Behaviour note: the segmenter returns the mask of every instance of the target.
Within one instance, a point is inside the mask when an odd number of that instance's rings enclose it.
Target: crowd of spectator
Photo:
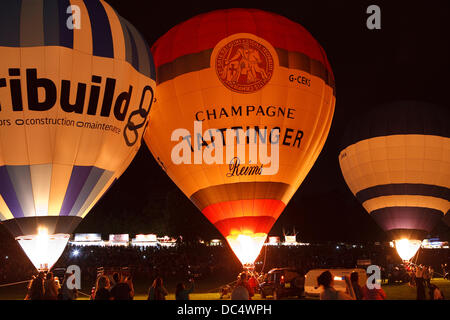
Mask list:
[[[56,264],[53,270],[71,265],[79,266],[83,274],[83,280],[94,285],[98,278],[98,268],[117,270],[121,268],[127,268],[134,278],[135,282],[144,279],[152,281],[158,277],[175,281],[184,281],[188,279],[204,279],[219,276],[226,278],[227,274],[233,277],[242,270],[240,263],[226,244],[221,246],[210,246],[200,243],[179,243],[174,247],[101,247],[87,246],[83,247],[68,245],[61,257]],[[306,246],[265,246],[256,262],[256,270],[266,272],[275,267],[292,267],[304,274],[310,269],[319,268],[354,268],[361,259],[370,260],[371,264],[380,265],[385,275],[401,262],[394,249],[388,245],[380,244],[351,244],[319,243]],[[0,242],[0,284],[29,279],[37,273],[17,243],[11,242]],[[450,249],[421,249],[415,263],[431,266],[437,276],[442,275],[441,265],[450,262]]]

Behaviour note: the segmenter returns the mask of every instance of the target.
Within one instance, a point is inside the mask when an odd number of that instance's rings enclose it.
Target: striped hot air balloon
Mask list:
[[[352,192],[374,219],[388,234],[391,239],[396,240],[397,249],[404,260],[412,258],[419,247],[421,242],[450,208],[450,109],[414,101],[400,101],[376,108],[353,123],[348,130],[344,149],[340,152],[339,161],[344,179]]]
[[[174,27],[156,42],[152,48],[157,74],[157,99],[150,113],[149,127],[144,137],[149,149],[170,177],[224,236],[237,256],[243,264],[252,264],[257,257],[269,231],[315,162],[326,140],[333,116],[335,103],[333,74],[323,49],[307,30],[286,18],[275,14],[253,9],[229,9],[202,14]],[[272,152],[270,161],[260,155],[265,143]]]
[[[139,148],[153,96],[155,74],[153,60],[146,42],[135,28],[103,1],[91,0],[1,0],[0,5],[0,220],[18,240],[36,267],[50,267],[55,263],[65,246],[68,236],[111,185],[129,165]]]

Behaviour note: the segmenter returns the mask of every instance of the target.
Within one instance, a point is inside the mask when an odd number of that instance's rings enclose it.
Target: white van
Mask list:
[[[367,278],[366,269],[356,268],[354,269],[313,269],[308,272],[305,276],[305,281],[304,290],[306,295],[311,296],[319,296],[322,290],[319,286],[317,282],[317,277],[322,273],[327,270],[331,272],[334,278],[334,288],[338,291],[346,292],[346,283],[343,277],[347,276],[349,279],[352,272],[357,272],[359,276],[359,285],[363,287],[366,285]]]

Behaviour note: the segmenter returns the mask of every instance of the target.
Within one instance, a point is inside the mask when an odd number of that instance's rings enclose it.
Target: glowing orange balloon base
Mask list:
[[[252,266],[257,258],[265,241],[267,237],[267,233],[260,233],[244,232],[242,233],[235,233],[228,236],[226,238],[231,248],[237,257],[244,266]]]
[[[405,238],[405,239],[394,240],[395,247],[397,251],[397,252],[403,261],[408,261],[414,257],[421,246],[422,242],[423,241],[417,240],[410,240]]]
[[[55,234],[49,235],[47,228],[40,228],[37,234],[17,237],[16,239],[26,254],[38,271],[49,271],[57,261],[63,252],[70,237],[70,234]]]

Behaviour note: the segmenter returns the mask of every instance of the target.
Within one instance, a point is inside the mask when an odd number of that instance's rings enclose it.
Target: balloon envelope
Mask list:
[[[35,245],[50,248],[41,250],[38,266],[49,268],[58,258],[68,240],[67,234],[71,233],[81,220],[126,168],[138,150],[147,119],[148,110],[153,100],[153,90],[155,75],[153,62],[148,46],[137,30],[103,1],[61,0],[49,0],[25,1],[8,0],[0,2],[0,218],[30,256],[36,254]],[[47,252],[46,263],[41,259]]]
[[[423,240],[426,235],[431,232],[435,225],[450,208],[450,113],[448,108],[415,101],[400,101],[376,108],[353,123],[347,134],[345,145],[339,156],[340,167],[345,180],[351,191],[375,220],[389,235],[392,240]]]
[[[252,9],[229,9],[216,11],[197,16],[176,26],[158,40],[152,48],[157,74],[157,100],[151,111],[148,129],[144,138],[151,152],[169,176],[225,237],[242,264],[254,262],[271,228],[311,168],[323,147],[330,128],[335,104],[333,74],[323,49],[302,26],[276,14]]]

